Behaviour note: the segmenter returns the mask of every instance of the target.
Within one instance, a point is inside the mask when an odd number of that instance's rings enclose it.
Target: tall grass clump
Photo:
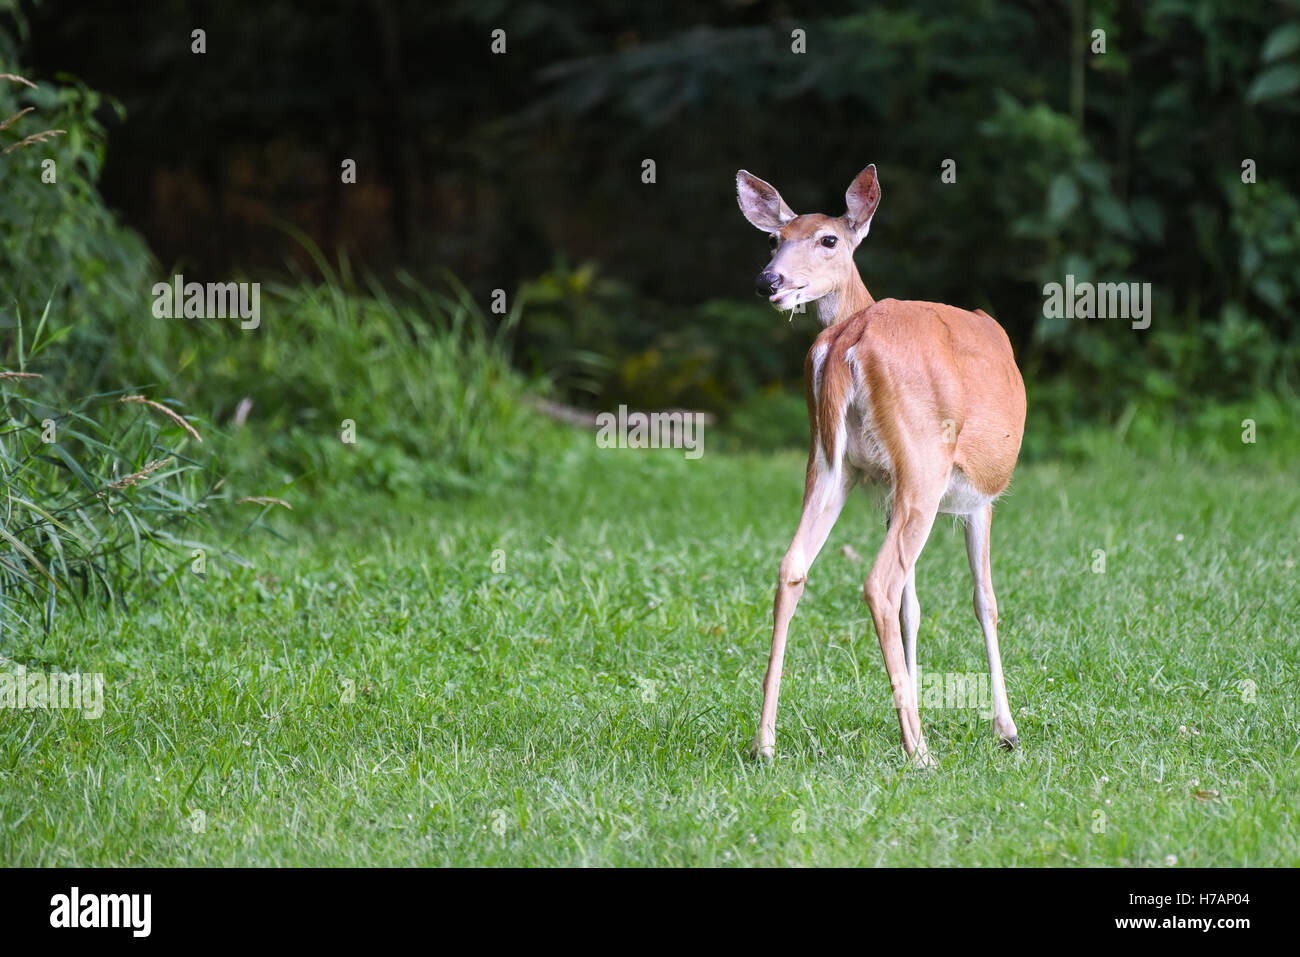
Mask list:
[[[374,285],[369,294],[347,293],[337,284],[275,288],[269,319],[274,325],[259,341],[254,358],[257,377],[250,385],[254,414],[261,404],[277,427],[271,442],[287,467],[302,468],[318,482],[394,490],[413,487],[437,495],[461,492],[499,481],[524,480],[536,472],[542,452],[538,421],[523,403],[523,381],[510,367],[502,335],[490,331],[478,305],[453,281],[447,291],[432,291],[408,279],[401,301]]]
[[[170,405],[124,390],[65,400],[60,394],[56,363],[42,361],[44,351],[62,337],[46,334],[48,310],[26,344],[20,316],[14,340],[0,367],[0,451],[0,642],[14,628],[53,627],[58,608],[95,601],[120,609],[136,588],[168,584],[180,573],[204,566],[220,552],[204,540],[207,507],[220,485],[199,456],[203,438],[193,425]]]
[[[260,326],[244,330],[234,321],[146,318],[120,330],[120,335],[139,344],[114,350],[113,379],[155,382],[202,415],[225,426],[223,456],[242,480],[272,488],[294,485],[302,492],[411,491],[436,497],[460,495],[494,486],[534,480],[552,465],[557,447],[566,441],[563,430],[540,417],[525,401],[531,384],[510,363],[509,340],[518,312],[508,315],[495,328],[470,294],[450,274],[434,289],[400,273],[390,289],[372,281],[360,287],[344,264],[338,272],[309,244],[321,278],[262,284]]]

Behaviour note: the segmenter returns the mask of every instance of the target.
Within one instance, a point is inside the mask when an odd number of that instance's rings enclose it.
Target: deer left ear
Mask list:
[[[850,185],[846,193],[847,217],[855,237],[855,242],[861,242],[869,231],[871,220],[882,196],[875,165],[871,164],[860,173]]]

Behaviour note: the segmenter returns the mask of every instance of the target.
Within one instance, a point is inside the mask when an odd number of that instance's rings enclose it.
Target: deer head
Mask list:
[[[736,174],[739,207],[749,223],[770,236],[772,258],[756,279],[755,288],[780,310],[792,310],[805,303],[817,301],[819,318],[825,326],[842,319],[873,303],[853,260],[853,252],[868,233],[881,193],[874,163],[857,175],[846,192],[847,213],[834,218],[820,213],[796,215],[772,185],[742,169]]]

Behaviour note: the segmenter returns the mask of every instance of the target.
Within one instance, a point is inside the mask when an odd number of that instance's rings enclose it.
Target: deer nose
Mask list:
[[[765,270],[758,275],[755,284],[755,289],[758,295],[767,296],[775,293],[783,284],[783,278],[778,274],[774,272]]]

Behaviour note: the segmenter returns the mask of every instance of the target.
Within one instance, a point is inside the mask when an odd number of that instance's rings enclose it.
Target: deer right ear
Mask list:
[[[776,189],[766,182],[744,170],[737,172],[737,195],[740,208],[746,219],[759,230],[771,233],[779,230],[797,216],[784,201]]]

